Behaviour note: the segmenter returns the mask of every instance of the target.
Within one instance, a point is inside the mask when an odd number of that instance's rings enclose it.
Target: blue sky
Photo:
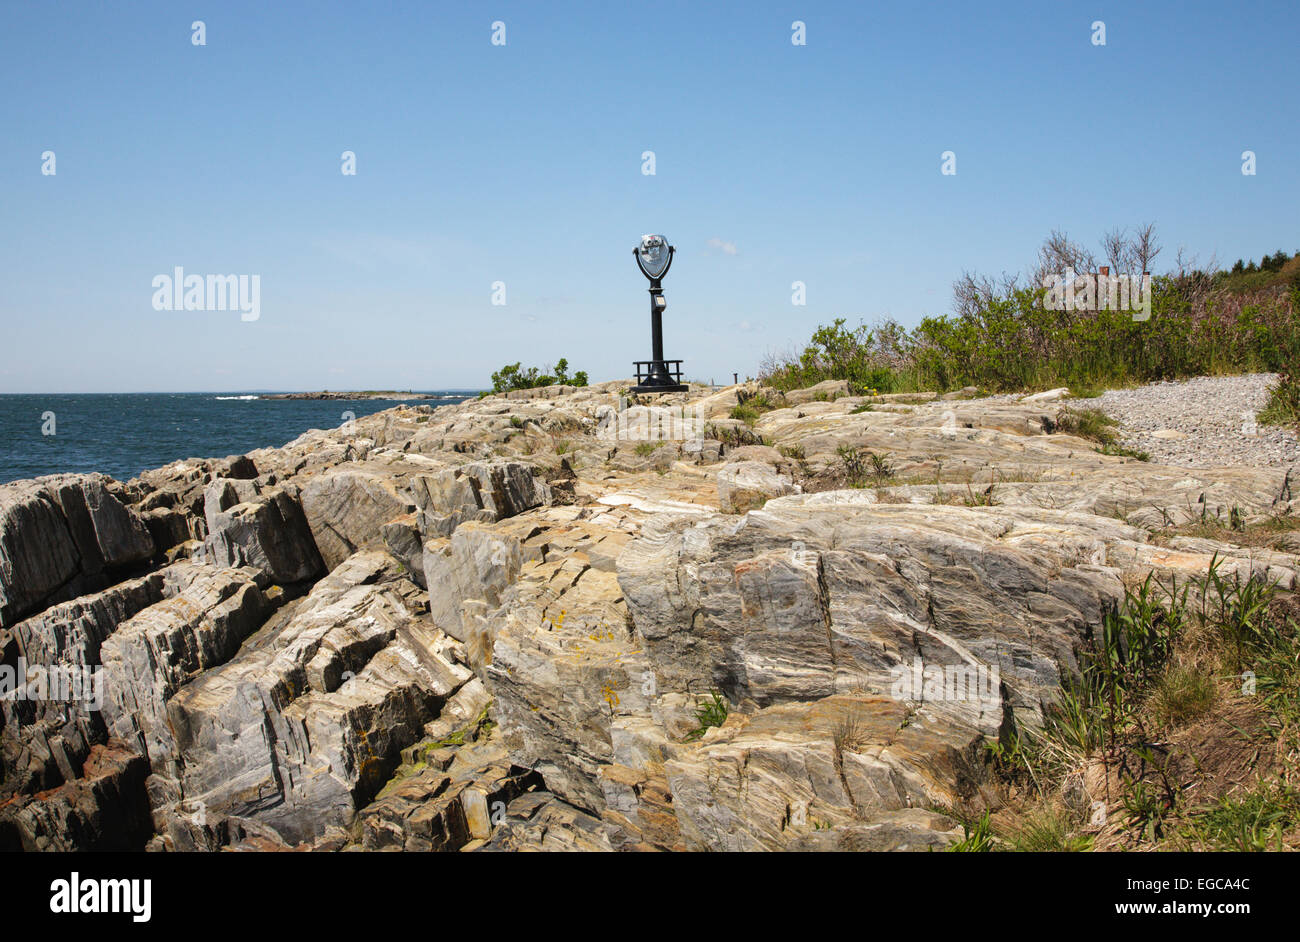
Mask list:
[[[753,374],[765,352],[797,348],[820,323],[892,316],[909,325],[950,308],[950,284],[963,271],[1021,271],[1052,227],[1093,246],[1107,227],[1156,221],[1169,263],[1178,247],[1222,262],[1300,247],[1300,126],[1293,120],[1300,13],[1293,4],[1106,3],[938,4],[656,2],[650,5],[543,3],[347,3],[51,4],[6,2],[0,15],[0,329],[0,392],[413,388],[480,388],[502,363],[548,364],[563,356],[597,381],[631,375],[631,361],[649,357],[647,293],[630,251],[643,232],[663,232],[679,250],[667,286],[666,349],[697,380]],[[259,274],[262,313],[251,323],[228,311],[154,311],[151,279],[178,266],[193,274]],[[1256,151],[1258,174],[1242,176],[1241,151]],[[957,175],[939,173],[943,151],[956,152]],[[792,21],[806,22],[806,46],[791,45]],[[340,173],[342,151],[356,153],[357,175]],[[1093,21],[1106,22],[1106,46],[1091,44]],[[806,283],[806,306],[791,305],[793,281]],[[192,21],[205,22],[206,46],[191,44]],[[57,174],[42,175],[42,152],[55,152]],[[491,304],[494,281],[506,283],[506,305]],[[656,174],[641,173],[644,150],[655,151]],[[505,46],[490,43],[496,20],[506,23]]]

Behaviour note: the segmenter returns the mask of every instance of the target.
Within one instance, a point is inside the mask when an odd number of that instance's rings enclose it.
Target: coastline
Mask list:
[[[1212,567],[1300,587],[1300,545],[1290,530],[1266,531],[1267,548],[1240,543],[1242,530],[1206,531],[1206,520],[1265,529],[1300,512],[1289,467],[1175,467],[1108,454],[1064,425],[1068,392],[966,398],[929,394],[860,395],[838,379],[787,392],[753,383],[660,396],[652,407],[626,405],[623,382],[523,390],[445,405],[399,405],[229,458],[179,460],[124,481],[72,473],[0,486],[0,663],[34,665],[69,691],[84,671],[98,672],[99,707],[64,698],[1,700],[0,748],[20,759],[0,787],[0,850],[855,850],[944,849],[964,839],[956,808],[972,779],[990,793],[999,785],[988,765],[966,761],[1002,729],[1036,724],[1079,667],[1083,642],[1124,599],[1125,585],[1148,576],[1185,585]],[[734,416],[755,401],[766,410],[745,420]]]
[[[349,420],[400,405],[402,401],[379,398],[306,398],[267,398],[280,392],[261,393],[253,389],[192,393],[0,394],[0,481],[28,479],[59,472],[107,472],[121,481],[181,458],[241,454],[257,448],[280,446],[309,430],[335,428]],[[467,395],[434,388],[423,391],[424,398],[407,398],[407,405],[441,406],[458,402]]]

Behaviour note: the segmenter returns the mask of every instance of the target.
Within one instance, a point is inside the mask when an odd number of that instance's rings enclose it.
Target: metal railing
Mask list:
[[[656,365],[661,366],[663,371],[673,379],[674,383],[682,384],[682,374],[681,365],[683,361],[679,360],[645,361],[634,361],[637,385],[640,385],[656,372]]]

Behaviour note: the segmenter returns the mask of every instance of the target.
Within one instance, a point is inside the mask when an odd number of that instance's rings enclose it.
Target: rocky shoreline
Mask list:
[[[1217,555],[1222,571],[1264,575],[1292,591],[1300,574],[1300,545],[1253,548],[1166,532],[1195,520],[1257,520],[1300,512],[1295,466],[1186,468],[1099,454],[1095,444],[1060,431],[1060,396],[972,399],[923,395],[854,397],[842,382],[786,394],[749,385],[692,391],[621,409],[626,382],[517,391],[440,407],[401,406],[239,457],[178,461],[123,483],[100,475],[60,475],[0,486],[0,662],[7,667],[101,671],[100,700],[0,699],[0,849],[627,850],[916,850],[947,847],[963,830],[944,809],[995,802],[983,744],[1039,723],[1109,608],[1146,574],[1200,576]],[[971,670],[998,680],[958,699],[907,685],[936,671]],[[730,413],[759,394],[775,408],[746,423]],[[715,693],[730,709],[715,725],[701,721],[702,704]],[[848,480],[848,457],[870,455],[865,479]],[[688,429],[680,440],[645,441],[652,428]]]

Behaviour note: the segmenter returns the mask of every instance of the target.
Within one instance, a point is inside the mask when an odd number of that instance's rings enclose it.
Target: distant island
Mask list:
[[[268,399],[309,400],[351,400],[374,399],[427,399],[444,398],[444,394],[390,391],[368,391],[326,391],[262,394],[259,398]]]

